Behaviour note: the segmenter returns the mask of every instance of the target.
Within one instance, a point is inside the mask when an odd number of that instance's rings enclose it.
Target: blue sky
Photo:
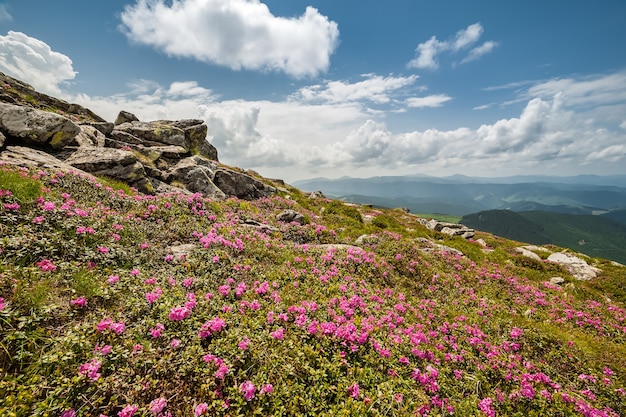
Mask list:
[[[503,176],[522,174],[574,175],[579,174],[626,174],[626,2],[618,0],[551,2],[531,0],[522,2],[448,0],[444,1],[396,0],[389,1],[293,0],[128,0],[82,1],[0,0],[0,70],[50,94],[84,105],[112,122],[120,110],[133,111],[141,120],[201,118],[209,125],[209,139],[217,148],[222,162],[292,181],[314,177],[401,175],[405,174]]]

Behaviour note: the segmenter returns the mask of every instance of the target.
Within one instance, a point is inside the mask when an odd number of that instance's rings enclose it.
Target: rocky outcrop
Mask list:
[[[436,231],[450,236],[461,236],[466,239],[469,239],[475,236],[475,230],[467,227],[461,224],[452,223],[444,222],[434,219],[429,220],[420,218],[417,220],[423,225],[430,230]]]
[[[290,223],[294,222],[302,225],[306,223],[306,219],[304,215],[293,210],[287,209],[280,213],[276,216],[277,220],[286,223]]]
[[[8,139],[13,139],[19,143],[41,145],[46,145],[54,149],[60,149],[69,144],[81,130],[78,126],[64,116],[27,107],[4,103],[0,103],[0,132]]]
[[[600,269],[590,265],[583,259],[572,254],[563,252],[558,252],[550,255],[546,260],[562,265],[576,280],[589,280],[598,277],[602,271]]]
[[[200,193],[209,198],[223,199],[231,196],[249,200],[270,196],[276,193],[275,188],[250,175],[219,165],[217,151],[207,140],[208,127],[203,120],[196,119],[143,121],[133,114],[123,110],[119,113],[114,123],[109,123],[89,110],[37,92],[31,86],[0,73],[0,162],[9,164],[69,170],[79,170],[123,181],[145,193],[166,193],[177,191],[188,193]]]

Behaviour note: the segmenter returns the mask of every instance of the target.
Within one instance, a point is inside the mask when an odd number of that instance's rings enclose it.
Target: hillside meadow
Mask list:
[[[124,184],[75,174],[0,167],[0,416],[295,416],[626,416],[626,318],[624,281],[626,268],[601,259],[589,260],[605,272],[594,282],[577,282],[557,265],[514,255],[515,242],[478,232],[488,246],[427,231],[410,215],[400,210],[381,210],[310,197],[287,185],[274,197],[248,201],[234,199],[212,201],[195,194],[141,195]],[[422,237],[462,251],[465,257],[444,251],[422,251]],[[276,216],[288,208],[306,216],[304,224],[279,222]],[[562,287],[547,282],[556,275],[566,279]]]

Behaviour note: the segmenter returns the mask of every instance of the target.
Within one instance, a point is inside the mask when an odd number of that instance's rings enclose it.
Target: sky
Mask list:
[[[207,121],[209,141],[217,148],[220,162],[291,182],[316,177],[368,177],[390,175],[472,176],[626,174],[626,2],[622,0],[569,0],[565,2],[531,0],[522,2],[449,0],[359,0],[96,0],[0,0],[0,71],[33,85],[37,90],[84,106],[112,122],[121,110],[132,112],[141,120],[198,118]]]

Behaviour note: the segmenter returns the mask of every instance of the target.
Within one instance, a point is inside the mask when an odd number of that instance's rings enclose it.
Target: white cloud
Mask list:
[[[30,84],[39,91],[53,95],[61,95],[61,86],[75,77],[76,73],[73,69],[72,60],[62,53],[52,51],[47,44],[35,38],[30,37],[20,32],[9,31],[6,36],[0,36],[0,66],[6,74]]]
[[[416,50],[417,56],[406,65],[410,68],[427,69],[437,69],[439,65],[436,57],[443,52],[448,52],[457,53],[474,45],[480,38],[484,30],[480,23],[475,23],[462,30],[458,31],[454,38],[449,39],[446,41],[440,41],[433,35],[428,41],[418,44]],[[468,55],[460,61],[461,64],[472,61],[490,52],[497,46],[497,42],[491,41],[486,41],[481,46],[471,49]]]
[[[266,5],[257,0],[180,0],[170,3],[163,0],[137,0],[136,4],[127,6],[121,15],[122,29],[132,42],[151,46],[172,56],[189,57],[200,61],[224,66],[234,69],[281,71],[294,77],[314,76],[328,69],[330,58],[338,43],[339,32],[337,24],[321,14],[314,7],[307,7],[303,15],[296,18],[275,17]]]
[[[418,79],[418,75],[413,75],[406,77],[396,77],[392,76],[384,77],[373,74],[366,74],[364,80],[354,83],[350,83],[343,81],[328,81],[322,85],[314,85],[301,88],[292,98],[295,100],[314,103],[340,103],[360,101],[365,100],[380,104],[388,103],[390,100],[390,94],[404,87],[411,85]]]
[[[444,94],[439,94],[435,95],[431,95],[423,97],[413,97],[406,100],[406,104],[410,107],[416,108],[427,107],[441,107],[445,103],[453,98],[449,96]]]
[[[10,22],[14,19],[13,18],[5,4],[0,4],[0,22]]]

